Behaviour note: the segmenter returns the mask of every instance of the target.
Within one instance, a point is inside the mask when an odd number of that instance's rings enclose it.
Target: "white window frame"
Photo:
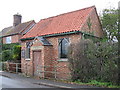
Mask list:
[[[9,37],[6,37],[6,43],[8,44],[12,43],[12,39],[10,35]]]

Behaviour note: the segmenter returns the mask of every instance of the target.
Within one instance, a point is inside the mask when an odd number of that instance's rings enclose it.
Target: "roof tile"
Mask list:
[[[1,31],[2,36],[6,36],[19,33],[21,32],[28,26],[33,22],[35,21],[33,20],[30,21],[18,24],[16,27],[13,26],[5,28]]]
[[[25,33],[27,34],[23,36],[22,39],[27,38],[38,36],[53,34],[62,33],[74,31],[76,31],[80,30],[80,29],[82,25],[85,21],[87,17],[93,8],[95,8],[95,6],[91,6],[93,7],[90,7],[79,10],[71,12],[70,12],[56,16],[40,20],[28,33]]]

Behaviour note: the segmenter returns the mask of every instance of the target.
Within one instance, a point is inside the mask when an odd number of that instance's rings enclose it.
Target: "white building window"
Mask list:
[[[12,42],[11,36],[7,37],[6,38],[6,43],[8,44]]]

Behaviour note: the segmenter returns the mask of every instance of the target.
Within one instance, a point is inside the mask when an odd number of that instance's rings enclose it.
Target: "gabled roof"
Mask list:
[[[12,26],[5,28],[0,32],[0,36],[2,36],[6,34],[6,32],[13,28]]]
[[[28,33],[25,33],[27,34],[23,36],[22,39],[34,37],[39,36],[41,36],[55,34],[70,32],[75,31],[80,31],[80,30],[82,26],[85,22],[88,17],[88,16],[90,13],[95,7],[96,6],[92,6],[92,7],[85,8],[80,10],[75,11],[66,13],[56,16],[40,20]]]
[[[51,46],[52,45],[47,39],[43,37],[38,37],[38,36],[34,38],[34,40],[37,39],[45,46]]]
[[[21,23],[14,27],[15,26],[12,26],[5,28],[0,32],[0,36],[2,36],[2,37],[16,34],[23,32],[30,24],[34,22],[35,23],[33,19],[32,21],[28,21],[28,22]]]

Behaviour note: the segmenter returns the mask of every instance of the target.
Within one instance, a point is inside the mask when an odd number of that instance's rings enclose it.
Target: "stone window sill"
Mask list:
[[[29,58],[24,59],[27,61],[28,61],[32,60]]]
[[[66,58],[64,58],[62,59],[56,60],[60,62],[65,62],[69,60]]]

